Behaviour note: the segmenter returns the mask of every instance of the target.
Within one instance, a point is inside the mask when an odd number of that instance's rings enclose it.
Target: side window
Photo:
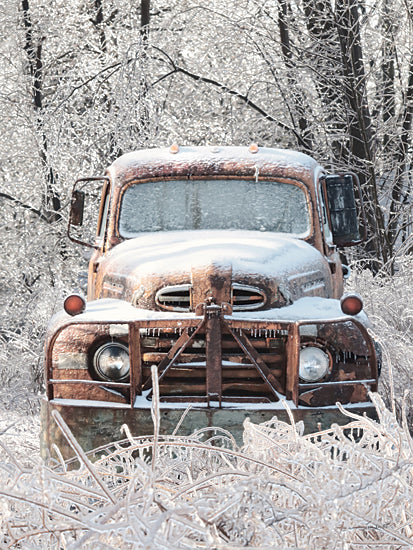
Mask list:
[[[102,193],[102,197],[101,210],[98,223],[97,234],[97,240],[100,245],[105,235],[110,199],[110,189],[109,185],[106,185]]]
[[[333,238],[327,215],[326,202],[324,194],[324,187],[319,179],[318,183],[321,200],[321,210],[323,227],[324,231],[325,239],[328,244],[333,244]]]

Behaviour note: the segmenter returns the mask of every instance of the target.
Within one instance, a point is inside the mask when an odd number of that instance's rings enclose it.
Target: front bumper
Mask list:
[[[153,435],[153,423],[150,408],[131,408],[126,406],[89,401],[55,400],[49,401],[45,398],[41,404],[41,421],[42,425],[41,446],[42,459],[57,458],[52,444],[56,444],[65,460],[73,457],[74,453],[53,417],[52,412],[58,411],[85,452],[90,451],[111,442],[123,439],[121,428],[123,424],[127,424],[133,436]],[[188,411],[176,435],[189,435],[195,431],[207,427],[219,427],[229,431],[235,438],[238,444],[242,445],[243,423],[246,418],[257,424],[271,420],[275,415],[280,421],[290,422],[286,409],[278,403],[271,407],[255,405],[231,407],[204,407],[194,404],[193,408]],[[336,406],[313,408],[290,408],[295,422],[303,420],[306,434],[312,433],[329,428],[334,423],[341,425],[349,423],[350,419],[341,413]],[[180,404],[169,403],[166,407],[161,405],[160,412],[160,434],[172,434],[186,409]],[[368,403],[344,406],[352,413],[378,419],[374,404]]]

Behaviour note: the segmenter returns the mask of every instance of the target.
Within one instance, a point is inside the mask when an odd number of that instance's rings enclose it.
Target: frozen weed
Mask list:
[[[413,547],[413,515],[408,505],[413,499],[413,443],[406,425],[400,426],[379,397],[373,395],[380,419],[378,423],[356,415],[345,428],[336,426],[324,432],[303,436],[299,425],[292,426],[275,419],[260,425],[246,421],[244,427],[244,445],[238,449],[230,434],[218,429],[211,438],[202,429],[189,437],[160,435],[128,438],[101,448],[98,459],[92,463],[80,450],[77,454],[80,468],[69,470],[64,462],[52,468],[40,465],[24,469],[3,446],[0,469],[0,516],[2,548],[51,549],[192,549],[251,548],[270,549],[400,549]]]
[[[385,399],[387,406],[395,409],[399,420],[401,419],[404,401],[406,401],[406,407],[408,422],[411,430],[413,426],[413,403],[412,398],[413,392],[413,293],[411,292],[413,267],[413,258],[410,254],[397,259],[397,272],[391,277],[385,274],[379,274],[374,278],[369,270],[354,269],[348,286],[358,291],[363,297],[365,309],[373,325],[371,332],[376,341],[380,343],[382,350],[383,368],[379,388],[379,392]],[[409,394],[404,396],[407,389]]]

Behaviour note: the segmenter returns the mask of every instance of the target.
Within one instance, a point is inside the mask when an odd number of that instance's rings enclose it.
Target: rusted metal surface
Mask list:
[[[298,325],[295,322],[291,327],[288,333],[288,339],[286,344],[287,362],[288,365],[286,375],[286,394],[287,398],[292,400],[296,404],[298,403],[299,385],[299,350],[300,342]]]
[[[160,382],[168,371],[181,356],[187,347],[195,338],[198,333],[206,323],[203,320],[195,329],[190,337],[187,327],[182,333],[166,355],[162,358],[158,366],[159,371],[159,380]],[[142,389],[149,389],[152,385],[152,381],[151,377],[148,377]]]
[[[216,151],[201,147],[181,149],[175,156],[164,150],[142,151],[121,157],[107,171],[104,178],[95,249],[89,264],[88,295],[89,304],[85,313],[70,319],[64,314],[57,315],[49,325],[45,351],[45,375],[48,401],[42,406],[44,448],[61,439],[49,416],[53,408],[60,410],[75,434],[88,449],[113,437],[118,426],[127,422],[139,435],[152,432],[150,409],[152,393],[151,365],[157,365],[164,432],[172,431],[179,419],[185,403],[192,403],[196,409],[185,420],[182,430],[215,425],[241,432],[242,421],[247,415],[257,422],[275,415],[288,419],[279,401],[289,399],[295,420],[305,419],[308,432],[340,419],[335,403],[360,405],[360,410],[373,414],[367,391],[377,389],[377,361],[374,344],[364,324],[356,317],[329,315],[324,319],[276,317],[279,313],[305,297],[336,301],[342,295],[343,277],[339,255],[328,234],[321,201],[322,168],[309,156],[274,150],[260,150],[253,155],[242,148],[220,148]],[[161,181],[212,180],[250,180],[256,183],[275,181],[299,187],[304,194],[309,211],[310,229],[302,238],[250,231],[241,232],[238,241],[231,241],[231,231],[221,231],[212,245],[205,244],[211,232],[186,232],[176,246],[180,253],[172,268],[167,259],[175,260],[161,232],[148,243],[145,236],[126,240],[121,236],[118,227],[122,198],[127,187]],[[129,351],[130,377],[117,382],[100,379],[93,365],[93,358],[99,347],[110,341]],[[306,346],[320,347],[328,357],[329,367],[323,378],[315,383],[304,382],[299,376],[300,350]],[[75,222],[81,220],[80,212],[75,212]],[[248,317],[237,316],[239,312],[248,312]],[[247,408],[262,403],[262,409]],[[164,257],[160,268],[156,260]],[[73,407],[73,400],[83,404]]]
[[[334,327],[341,340],[345,342],[345,334],[349,335],[348,346],[355,341],[355,332],[359,333],[359,340],[365,342],[363,356],[347,356],[346,348],[333,358],[331,352],[331,369],[326,379],[314,384],[300,383],[298,371],[300,342],[299,330],[306,322],[279,322],[260,320],[241,320],[231,316],[231,305],[218,306],[209,302],[199,309],[205,316],[188,319],[146,320],[124,323],[129,327],[126,332],[137,341],[129,344],[132,372],[129,383],[109,382],[94,379],[89,363],[88,368],[60,369],[53,366],[59,363],[64,333],[68,333],[78,345],[80,340],[73,335],[77,331],[89,339],[92,333],[108,337],[117,331],[110,324],[93,322],[76,325],[74,321],[60,327],[49,341],[46,362],[47,392],[49,399],[59,398],[70,399],[76,386],[76,398],[128,403],[131,407],[135,407],[135,396],[151,388],[150,367],[154,361],[144,362],[147,346],[154,343],[140,331],[158,331],[158,340],[167,326],[164,352],[149,356],[151,360],[158,358],[160,398],[185,397],[189,403],[197,396],[207,402],[218,401],[219,405],[228,398],[242,403],[247,395],[266,398],[270,402],[275,402],[284,395],[296,405],[312,406],[333,405],[337,402],[352,403],[368,401],[367,389],[375,391],[377,386],[377,363],[373,344],[364,326],[356,320],[334,319],[329,323],[321,321],[319,333],[323,334],[327,325]],[[234,346],[239,348],[237,355]],[[327,347],[334,344],[326,342]]]
[[[207,402],[209,406],[213,402],[218,401],[220,407],[222,400],[222,356],[221,341],[222,323],[221,318],[222,312],[222,308],[212,303],[205,306],[205,358],[207,367],[206,370],[206,386]]]
[[[42,424],[41,453],[43,459],[58,458],[51,444],[56,444],[65,459],[71,459],[74,454],[52,417],[51,411],[58,410],[84,450],[89,451],[109,442],[125,437],[121,431],[122,424],[127,424],[133,435],[152,435],[154,429],[150,409],[136,409],[99,406],[91,407],[80,402],[77,406],[45,400],[41,404],[41,420]],[[189,435],[201,427],[221,427],[231,432],[236,439],[238,444],[242,445],[243,422],[247,417],[254,423],[269,421],[275,416],[280,420],[290,423],[288,413],[283,409],[249,409],[247,402],[242,409],[205,408],[201,409],[195,404],[185,417],[176,435]],[[303,420],[306,433],[313,433],[330,427],[333,422],[343,426],[350,420],[335,408],[308,408],[292,409],[291,412],[296,422]],[[160,411],[160,433],[172,435],[185,410],[185,406],[180,408],[168,408]],[[377,418],[376,412],[372,404],[351,408],[352,413],[361,415],[366,414],[371,418]]]
[[[276,401],[280,400],[277,392],[284,393],[283,389],[277,379],[268,367],[260,355],[253,346],[245,334],[241,330],[238,334],[230,329],[231,333],[236,341],[238,342],[241,348],[249,359],[251,360],[253,365],[257,370],[273,394]]]
[[[141,395],[142,391],[142,367],[141,344],[139,329],[135,324],[129,324],[129,347],[130,369],[130,402],[134,404],[136,395]]]
[[[313,159],[304,155],[295,158],[293,162],[288,162],[283,151],[272,150],[271,154],[258,152],[254,155],[244,154],[241,158],[238,152],[234,157],[233,148],[220,148],[219,154],[211,154],[208,149],[200,147],[192,149],[184,154],[171,155],[159,150],[158,156],[155,151],[150,151],[150,161],[144,151],[129,155],[117,160],[107,171],[112,187],[112,205],[108,223],[106,245],[93,258],[94,266],[108,249],[115,247],[124,240],[120,235],[117,227],[122,194],[128,186],[154,182],[161,180],[188,179],[256,179],[258,173],[260,181],[275,180],[302,186],[306,193],[312,222],[310,235],[304,239],[326,256],[332,267],[330,275],[331,297],[339,297],[342,292],[342,278],[340,261],[336,248],[326,245],[319,217],[318,197],[316,187],[318,178],[322,176],[322,170]],[[192,302],[193,308],[207,298],[209,278],[215,279],[218,285],[214,283],[216,303],[230,302],[228,282],[222,287],[222,298],[217,287],[222,279],[228,281],[230,266],[210,267],[204,265],[201,269],[194,266],[195,281],[190,281],[191,275],[170,277],[170,285],[175,285],[192,283]],[[113,294],[117,279],[116,273],[113,274],[112,286],[106,286],[102,272],[90,270],[89,274],[94,291],[93,297],[88,295],[90,299],[108,296],[120,299],[131,299],[125,288],[118,296]],[[145,295],[141,297],[142,307],[154,309],[156,305],[154,301],[155,291],[166,285],[162,275],[154,273],[150,281],[135,281],[138,287],[142,284],[146,289]],[[285,297],[280,294],[278,286],[274,286],[274,282],[263,280],[260,286],[267,295],[267,308],[285,306]],[[236,283],[250,285],[258,282],[256,274]],[[306,283],[306,274],[295,274],[302,278],[302,285]],[[306,295],[323,295],[314,290]],[[197,268],[201,277],[196,276]]]

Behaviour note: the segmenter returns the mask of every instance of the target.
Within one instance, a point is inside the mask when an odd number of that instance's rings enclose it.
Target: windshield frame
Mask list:
[[[273,176],[266,176],[255,178],[252,176],[245,176],[221,174],[215,174],[213,175],[205,175],[193,177],[185,177],[181,175],[156,177],[155,178],[133,179],[129,181],[121,187],[117,200],[118,206],[116,210],[116,217],[114,221],[116,236],[122,241],[127,241],[133,238],[124,237],[120,232],[119,228],[121,209],[124,193],[131,187],[137,185],[171,181],[186,181],[231,180],[240,180],[251,181],[256,179],[257,183],[264,182],[275,182],[298,186],[304,193],[308,211],[308,218],[309,228],[308,233],[303,236],[279,232],[278,234],[294,237],[304,241],[312,240],[314,233],[314,207],[310,191],[308,187],[303,181],[291,177]],[[147,231],[143,231],[134,236],[149,234],[155,232]],[[192,231],[208,231],[213,229],[195,229]],[[230,229],[223,229],[220,231],[233,231]],[[169,230],[164,233],[169,233],[174,230]],[[271,231],[266,232],[271,234]]]

